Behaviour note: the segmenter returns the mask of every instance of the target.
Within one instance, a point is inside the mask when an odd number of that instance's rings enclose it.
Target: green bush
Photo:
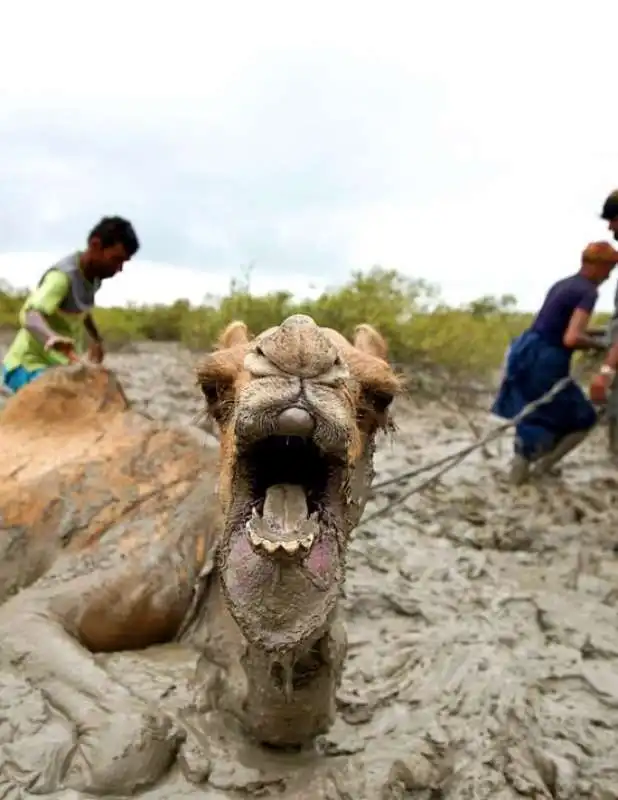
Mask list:
[[[377,327],[389,342],[391,360],[413,371],[415,366],[426,368],[433,366],[447,370],[484,375],[498,368],[509,340],[523,330],[530,321],[530,315],[517,312],[515,299],[511,294],[498,298],[484,296],[464,307],[452,308],[441,302],[437,288],[421,280],[408,278],[394,271],[375,267],[368,271],[353,273],[347,283],[324,293],[314,300],[295,301],[288,292],[280,291],[261,296],[253,296],[247,286],[233,280],[227,297],[209,298],[200,306],[191,306],[188,300],[178,300],[171,305],[137,306],[96,309],[96,320],[109,346],[113,347],[140,340],[178,341],[195,350],[210,350],[221,329],[233,319],[242,319],[254,334],[277,324],[291,313],[308,313],[321,325],[336,328],[349,338],[358,322],[368,322]],[[16,328],[19,309],[25,296],[5,285],[0,287],[0,328]],[[599,314],[594,324],[603,325],[608,317]]]

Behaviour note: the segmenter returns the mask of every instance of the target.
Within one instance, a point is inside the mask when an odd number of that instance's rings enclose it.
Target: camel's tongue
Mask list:
[[[294,532],[309,516],[306,494],[302,486],[291,484],[279,484],[267,488],[262,517],[267,524],[280,529],[284,532]]]

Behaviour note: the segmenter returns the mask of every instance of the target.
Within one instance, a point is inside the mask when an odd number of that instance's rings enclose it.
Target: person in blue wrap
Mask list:
[[[491,410],[495,415],[512,420],[530,403],[543,397],[556,383],[570,374],[572,354],[577,350],[603,350],[605,346],[587,332],[588,323],[598,298],[598,287],[607,279],[618,260],[618,252],[608,242],[595,242],[583,250],[580,271],[555,283],[548,292],[540,310],[529,328],[512,341],[506,355],[503,379]],[[597,416],[594,406],[576,383],[572,381],[550,401],[541,406],[517,424],[510,478],[515,485],[528,481],[533,463],[535,474],[545,472],[581,442],[596,422]]]

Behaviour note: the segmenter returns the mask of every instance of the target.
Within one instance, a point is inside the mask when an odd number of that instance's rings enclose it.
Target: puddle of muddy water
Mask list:
[[[413,495],[384,516],[359,527],[351,544],[343,604],[350,643],[336,724],[311,753],[279,754],[251,745],[229,720],[214,717],[189,719],[193,732],[184,751],[185,767],[200,785],[188,782],[177,765],[164,783],[140,796],[150,799],[273,797],[288,799],[356,800],[534,798],[618,798],[618,622],[618,562],[612,548],[618,540],[618,473],[605,457],[604,432],[600,430],[566,462],[562,477],[517,490],[507,486],[503,477],[511,442],[491,444],[448,474],[438,486]],[[188,424],[201,405],[192,383],[189,359],[176,348],[151,348],[145,353],[110,356],[132,399],[152,416]],[[376,459],[376,482],[444,455],[474,440],[469,421],[452,411],[425,405],[398,414],[399,433],[382,444]],[[112,676],[180,718],[191,704],[191,681],[197,656],[172,644],[139,653],[119,653],[104,659]],[[367,506],[366,517],[395,495],[390,486]],[[489,416],[477,412],[472,421],[482,430],[493,424]],[[66,793],[56,797],[69,800],[79,795]]]

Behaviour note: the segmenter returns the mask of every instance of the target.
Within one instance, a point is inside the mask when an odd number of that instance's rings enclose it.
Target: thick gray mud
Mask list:
[[[448,473],[438,486],[424,490],[357,529],[349,550],[344,608],[349,647],[336,724],[311,752],[281,754],[251,745],[232,722],[189,714],[196,655],[176,645],[99,657],[115,679],[177,718],[188,734],[178,761],[164,781],[140,796],[150,799],[278,797],[284,800],[436,800],[539,798],[618,799],[618,560],[612,549],[618,541],[618,473],[607,457],[602,429],[566,461],[561,477],[513,490],[503,480],[511,442],[508,438],[479,451]],[[376,460],[376,482],[434,460],[473,441],[477,432],[496,424],[483,412],[461,414],[442,405],[404,401],[396,411],[398,433],[382,441]],[[190,358],[176,347],[148,347],[131,354],[116,354],[108,358],[133,401],[151,416],[189,425],[201,406],[198,391],[191,386]],[[2,708],[19,702],[20,687],[0,680],[0,745],[10,744],[16,732],[2,726]],[[24,729],[38,730],[43,708],[30,695],[24,705]],[[365,517],[395,498],[397,488],[389,485],[367,506]],[[65,791],[55,797],[69,800],[87,796]]]

